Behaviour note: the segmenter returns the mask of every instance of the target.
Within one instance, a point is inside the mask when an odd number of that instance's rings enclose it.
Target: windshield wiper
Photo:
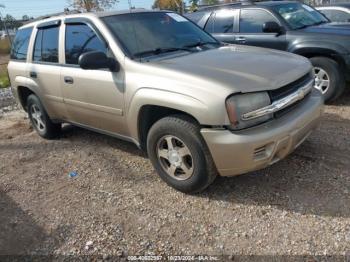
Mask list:
[[[192,44],[186,45],[183,47],[188,48],[198,47],[211,44],[214,45],[221,45],[221,43],[219,42],[209,41],[205,42],[199,41],[197,42]]]
[[[318,25],[326,23],[330,23],[327,21],[320,21],[314,24],[312,25]]]
[[[184,47],[179,48],[175,47],[170,47],[168,48],[157,48],[140,52],[135,53],[134,55],[135,57],[139,57],[149,55],[156,55],[164,53],[179,51],[181,51],[194,52],[188,48]]]
[[[303,25],[295,29],[303,29],[307,27],[314,26],[326,23],[329,23],[326,21],[319,21],[321,22],[317,22],[313,24]]]

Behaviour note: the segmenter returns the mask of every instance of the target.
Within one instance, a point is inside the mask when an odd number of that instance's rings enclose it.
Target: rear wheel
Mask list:
[[[52,122],[42,104],[37,96],[32,94],[33,95],[28,96],[27,103],[28,115],[33,127],[40,136],[47,139],[51,139],[55,138],[59,135],[61,128],[61,124],[57,124]]]
[[[180,115],[176,115],[163,118],[154,124],[150,129],[147,140],[147,149],[149,157],[159,176],[168,184],[178,190],[187,193],[195,193],[203,190],[213,182],[217,173],[210,153],[199,131],[199,125],[189,117]]]
[[[345,78],[340,67],[338,63],[333,60],[326,57],[314,57],[310,59],[310,60],[314,67],[315,79],[315,88],[319,90],[323,95],[326,102],[329,102],[334,100],[343,93],[345,86]]]

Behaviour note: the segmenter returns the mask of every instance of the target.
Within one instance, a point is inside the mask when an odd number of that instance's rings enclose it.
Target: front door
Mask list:
[[[239,26],[239,33],[236,34],[235,43],[240,44],[256,46],[269,48],[283,50],[287,49],[286,34],[266,33],[263,32],[263,24],[267,22],[276,22],[280,24],[278,20],[269,12],[267,10],[255,8],[250,8],[248,9],[241,9],[240,13]]]
[[[65,27],[65,64],[62,68],[61,77],[62,91],[68,114],[69,121],[88,127],[97,129],[104,131],[121,134],[125,133],[123,113],[124,107],[124,79],[122,71],[118,72],[112,72],[108,69],[92,70],[84,70],[79,67],[78,62],[79,56],[84,53],[91,51],[100,51],[104,52],[109,56],[113,56],[102,36],[96,31],[92,25],[85,23],[68,23]]]

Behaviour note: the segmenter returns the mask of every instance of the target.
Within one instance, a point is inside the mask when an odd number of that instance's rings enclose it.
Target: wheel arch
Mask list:
[[[193,116],[188,113],[187,112],[172,108],[156,105],[143,105],[140,109],[138,116],[137,122],[138,130],[138,136],[139,142],[141,149],[146,150],[147,145],[146,144],[147,138],[149,131],[154,124],[159,120],[165,117],[173,115],[182,115],[186,116],[191,119],[196,123],[199,124],[198,120]]]
[[[31,89],[26,86],[21,86],[23,85],[16,87],[17,91],[18,100],[24,110],[27,112],[27,99],[30,95],[34,94],[35,95],[37,94]]]
[[[313,57],[326,57],[333,60],[339,64],[340,68],[341,68],[343,72],[346,68],[346,63],[341,54],[333,48],[331,48],[323,46],[318,47],[302,46],[296,46],[290,50],[290,52],[303,56],[309,59]],[[341,49],[336,49],[341,51],[344,48],[339,48]]]
[[[207,106],[198,100],[192,97],[177,93],[170,92],[162,90],[144,88],[138,91],[130,101],[127,113],[127,123],[129,131],[131,137],[137,141],[142,149],[144,150],[148,132],[151,127],[155,122],[164,117],[177,114],[184,115],[192,118],[195,122],[203,124],[205,121],[204,116],[207,111]]]

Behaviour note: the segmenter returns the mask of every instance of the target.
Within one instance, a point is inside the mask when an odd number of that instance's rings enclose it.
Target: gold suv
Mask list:
[[[265,167],[283,158],[301,144],[318,123],[323,109],[323,100],[320,92],[313,88],[314,81],[311,65],[307,59],[292,54],[266,49],[233,45],[223,45],[193,23],[178,14],[166,11],[155,11],[135,10],[131,12],[91,13],[56,16],[28,24],[19,29],[14,42],[8,69],[14,94],[28,114],[32,124],[39,135],[49,139],[58,136],[62,123],[69,123],[132,142],[147,152],[157,172],[166,183],[183,192],[197,192],[207,187],[218,174],[225,176],[237,175]]]

